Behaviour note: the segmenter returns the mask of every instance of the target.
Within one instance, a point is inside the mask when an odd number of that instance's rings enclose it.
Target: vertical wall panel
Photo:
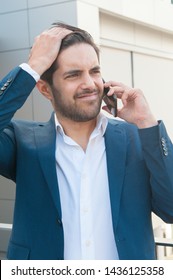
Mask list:
[[[158,119],[163,119],[165,123],[171,137],[173,140],[173,132],[172,115],[173,93],[173,81],[172,77],[173,69],[173,60],[169,59],[165,59],[157,57],[140,54],[134,54],[134,74],[135,86],[142,88],[147,98],[154,113]]]
[[[0,0],[0,14],[3,13],[7,13],[13,11],[21,10],[22,9],[26,9],[27,7],[27,0],[14,0],[16,1],[8,0]],[[11,25],[11,22],[9,22],[9,25]]]
[[[69,2],[69,0],[28,0],[28,7],[30,8],[37,7],[41,7],[46,5],[61,4],[67,2]]]
[[[132,81],[131,72],[131,55],[129,51],[125,51],[101,46],[101,53],[100,51],[101,57],[101,64],[102,74],[106,80],[113,80],[122,82],[131,86]]]
[[[25,10],[26,11],[22,11],[0,15],[0,27],[1,25],[0,32],[0,52],[4,51],[20,49],[27,48],[29,45],[28,26],[27,15],[27,11]]]
[[[31,42],[30,43],[32,44],[34,38],[41,32],[51,26],[51,24],[57,21],[63,21],[73,25],[77,25],[76,14],[76,3],[74,2],[66,2],[58,4],[42,7],[29,10],[29,26]]]
[[[20,49],[13,51],[6,51],[0,52],[0,79],[6,75],[11,69],[28,60],[28,55],[29,51],[28,49],[24,50],[18,50]]]

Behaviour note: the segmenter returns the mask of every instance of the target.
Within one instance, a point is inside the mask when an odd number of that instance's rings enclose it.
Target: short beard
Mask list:
[[[92,120],[97,117],[100,111],[102,102],[102,96],[99,98],[97,102],[96,101],[92,101],[88,102],[88,109],[85,109],[78,107],[80,106],[75,106],[75,104],[68,104],[63,101],[63,96],[60,91],[59,91],[52,86],[52,92],[54,99],[54,107],[55,111],[63,117],[71,120],[77,122],[86,122]],[[79,94],[76,94],[76,98],[78,95]],[[91,110],[88,110],[90,109],[91,107]]]

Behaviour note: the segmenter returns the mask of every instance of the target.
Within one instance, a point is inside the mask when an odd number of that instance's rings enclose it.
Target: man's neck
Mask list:
[[[76,122],[68,119],[62,118],[57,117],[59,122],[63,128],[65,134],[71,138],[82,147],[82,148],[85,152],[86,150],[90,136],[96,126],[96,118],[92,120],[85,122]]]

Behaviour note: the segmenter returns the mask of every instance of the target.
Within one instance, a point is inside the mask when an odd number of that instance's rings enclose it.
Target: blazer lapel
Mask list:
[[[108,123],[107,129],[105,135],[105,143],[106,149],[107,163],[108,175],[110,194],[110,198],[112,213],[114,232],[115,234],[118,220],[120,203],[122,188],[124,177],[125,168],[126,152],[127,143],[126,142],[126,136],[125,132],[119,125]]]
[[[56,166],[55,152],[56,138],[56,133],[54,120],[54,116],[52,113],[52,116],[49,122],[44,124],[45,123],[38,124],[38,126],[34,128],[35,132],[35,136],[37,149],[41,167],[52,196],[52,198],[57,209],[59,216],[60,220],[61,218],[61,212],[60,199],[58,183],[57,179]]]

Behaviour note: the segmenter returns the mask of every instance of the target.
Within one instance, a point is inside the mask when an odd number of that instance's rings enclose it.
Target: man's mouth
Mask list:
[[[98,93],[94,93],[90,94],[84,94],[78,97],[78,99],[85,100],[94,100],[98,98]]]
[[[94,91],[92,92],[88,93],[90,92],[85,93],[77,94],[75,98],[77,99],[84,100],[88,100],[88,101],[92,100],[96,100],[98,97],[98,91]]]

